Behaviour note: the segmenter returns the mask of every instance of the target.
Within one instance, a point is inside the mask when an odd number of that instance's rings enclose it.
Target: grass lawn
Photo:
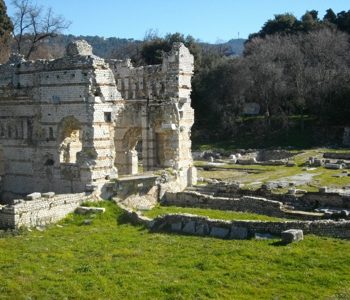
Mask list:
[[[286,246],[276,246],[273,240],[225,240],[168,234],[150,233],[142,227],[130,225],[117,207],[112,203],[104,202],[100,204],[108,209],[105,214],[94,217],[91,225],[82,225],[85,217],[73,215],[60,223],[60,227],[54,225],[42,232],[35,230],[13,237],[0,238],[0,299],[6,299],[250,299],[330,299],[350,299],[350,241],[312,236],[306,236],[304,241]]]
[[[251,220],[272,221],[280,221],[284,220],[284,219],[262,215],[253,213],[241,212],[229,211],[225,211],[210,209],[195,208],[170,206],[157,206],[151,210],[143,213],[146,216],[153,218],[164,214],[173,213],[187,213],[202,216],[207,216],[212,219],[235,220]]]

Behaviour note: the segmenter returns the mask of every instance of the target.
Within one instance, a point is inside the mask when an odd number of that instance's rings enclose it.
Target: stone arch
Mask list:
[[[83,134],[80,122],[73,116],[69,116],[62,119],[59,126],[59,136],[58,140],[59,144],[59,155],[60,163],[66,163],[73,164],[77,162],[77,155],[81,152],[82,148],[82,136]]]
[[[141,150],[139,146],[142,141],[142,131],[140,127],[133,127],[118,133],[118,137],[115,142],[116,148],[116,155],[115,164],[118,169],[119,174],[123,175],[130,174],[136,174],[140,171],[138,170],[139,158],[139,152],[136,150]]]

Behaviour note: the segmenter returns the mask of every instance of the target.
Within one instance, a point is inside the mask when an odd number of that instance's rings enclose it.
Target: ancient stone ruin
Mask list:
[[[175,43],[169,53],[164,53],[162,64],[134,68],[130,61],[106,60],[93,55],[91,46],[86,41],[77,41],[68,45],[65,56],[60,59],[28,61],[17,55],[13,55],[8,63],[0,66],[0,158],[1,198],[3,202],[35,192],[80,193],[89,190],[102,190],[107,181],[122,175],[134,175],[139,173],[139,160],[142,156],[143,172],[169,168],[175,172],[178,185],[182,189],[195,182],[195,171],[192,160],[190,135],[194,117],[190,99],[193,58],[188,49],[181,43]]]

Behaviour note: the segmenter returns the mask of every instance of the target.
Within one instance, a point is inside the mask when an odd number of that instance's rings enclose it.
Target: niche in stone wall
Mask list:
[[[59,127],[60,131],[59,138],[59,151],[60,163],[73,164],[77,162],[77,155],[82,149],[82,134],[81,125],[79,121],[72,116],[70,116],[65,118],[61,122]]]
[[[159,167],[164,167],[165,165],[165,151],[166,135],[163,133],[156,133],[155,143],[156,147],[156,165]]]
[[[116,141],[116,166],[120,174],[124,175],[129,174],[137,174],[143,172],[142,157],[142,148],[141,127],[134,127],[128,129],[123,136],[122,141]]]

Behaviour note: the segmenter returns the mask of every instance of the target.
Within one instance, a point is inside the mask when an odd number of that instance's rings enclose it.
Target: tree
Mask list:
[[[350,10],[348,11],[342,11],[337,14],[337,26],[339,30],[344,31],[348,33],[350,33]]]
[[[0,0],[0,63],[2,63],[6,61],[8,57],[10,46],[11,37],[11,33],[13,30],[13,25],[11,21],[11,20],[7,14],[7,9],[5,4],[3,0]]]
[[[70,26],[70,22],[66,21],[62,16],[56,16],[53,12],[51,8],[45,9],[43,7],[35,5],[29,0],[13,0],[12,3],[15,9],[15,14],[13,18],[14,30],[14,38],[16,42],[16,50],[20,53],[24,55],[26,59],[30,58],[32,54],[38,47],[41,42],[49,38],[54,38],[62,31],[66,29]]]
[[[274,16],[274,19],[271,19],[266,22],[258,33],[249,36],[249,40],[250,40],[255,37],[260,37],[264,38],[266,35],[270,35],[278,33],[283,34],[288,34],[293,33],[297,30],[299,26],[299,22],[293,14],[287,13],[284,14],[278,14]]]
[[[317,11],[307,11],[301,18],[301,27],[303,31],[308,32],[315,29],[320,25],[317,15]]]
[[[328,22],[332,24],[336,24],[337,22],[337,17],[333,10],[330,7],[327,11],[326,9],[326,13],[323,18],[323,21]]]
[[[189,35],[185,37],[183,34],[177,32],[172,34],[168,33],[164,38],[158,36],[157,32],[153,31],[149,31],[146,35],[144,41],[141,51],[141,55],[143,59],[145,64],[160,64],[162,61],[162,53],[170,51],[174,42],[181,42],[185,44],[185,46],[189,48],[190,52],[194,55],[195,61],[197,61],[200,51],[196,42],[194,38]]]

